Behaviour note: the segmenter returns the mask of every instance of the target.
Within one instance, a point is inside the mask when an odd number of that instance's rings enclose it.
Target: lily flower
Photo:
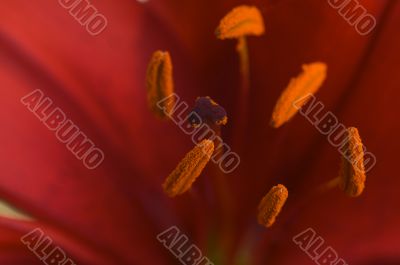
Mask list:
[[[6,0],[0,3],[1,154],[0,195],[0,264],[14,265],[39,264],[58,246],[71,264],[106,265],[176,264],[180,262],[157,237],[172,226],[178,228],[212,264],[278,264],[311,264],[315,262],[292,239],[310,227],[326,243],[319,251],[329,245],[347,264],[366,265],[385,265],[400,264],[400,221],[398,179],[395,173],[399,148],[398,133],[400,129],[398,104],[400,77],[398,73],[400,58],[399,48],[400,2],[391,0],[358,0],[343,8],[346,1],[286,0],[213,1],[201,0],[142,1]],[[170,119],[161,119],[149,107],[154,101],[145,85],[149,62],[154,51],[169,51],[167,63],[174,68],[164,68],[166,74],[174,74],[168,87],[192,108],[198,98],[210,98],[225,110],[227,118],[220,122],[218,135],[240,158],[240,165],[227,175],[210,159],[185,192],[173,197],[167,195],[162,185],[186,154],[199,154],[191,138]],[[352,129],[348,134],[357,135],[357,140],[347,145],[361,154],[360,140],[377,159],[376,165],[365,176],[349,166],[338,149],[331,145],[325,136],[299,112],[276,128],[269,126],[276,104],[292,79],[299,80],[301,66],[322,61],[328,68],[326,77],[314,97],[343,124]],[[245,5],[256,8],[267,30],[259,29],[254,36],[239,40],[239,57],[235,52],[235,42],[216,39],[215,32],[221,20],[236,7]],[[368,34],[359,34],[356,27],[360,10],[370,13],[376,20],[376,27]],[[35,249],[23,238],[35,234]],[[61,120],[70,121],[61,134]],[[357,1],[363,7],[353,12]],[[51,248],[39,243],[52,241]],[[205,140],[210,152],[212,142]],[[159,63],[167,58],[161,53]],[[98,160],[96,167],[87,167]],[[339,175],[341,184],[334,181]]]

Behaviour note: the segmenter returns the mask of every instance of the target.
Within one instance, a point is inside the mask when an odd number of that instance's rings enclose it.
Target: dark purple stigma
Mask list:
[[[210,125],[225,125],[227,122],[227,114],[224,108],[219,105],[215,102],[209,97],[198,97],[195,102],[195,105],[189,117],[189,121],[191,125],[195,127],[200,126],[202,122],[206,123]]]

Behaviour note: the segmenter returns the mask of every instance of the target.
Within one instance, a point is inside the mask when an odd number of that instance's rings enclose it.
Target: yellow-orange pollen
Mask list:
[[[307,100],[303,101],[300,100],[308,95],[316,93],[324,82],[326,78],[327,72],[327,64],[320,62],[315,62],[307,65],[303,65],[303,72],[297,77],[292,79],[287,87],[283,92],[277,102],[274,108],[271,121],[271,126],[275,128],[279,127],[291,119],[303,105],[307,103]]]
[[[183,193],[189,190],[194,182],[201,173],[209,161],[214,151],[214,145],[213,141],[205,139],[196,146],[188,153],[186,155],[169,176],[168,176],[163,185],[163,188],[166,194],[170,197],[174,197]]]
[[[364,191],[366,178],[364,167],[364,154],[363,145],[358,131],[355,127],[351,127],[347,129],[347,141],[344,147],[344,154],[342,157],[341,167],[339,175],[340,181],[340,187],[348,196],[355,197],[359,196]]]
[[[274,224],[276,219],[283,207],[288,197],[288,190],[284,185],[278,184],[278,185],[271,188],[271,189],[264,197],[261,201],[258,207],[258,223],[266,227],[270,227]]]
[[[221,20],[219,25],[216,30],[216,36],[220,39],[227,39],[238,38],[249,35],[258,36],[262,35],[265,31],[263,18],[258,8],[251,6],[242,5],[235,8],[230,12]]]

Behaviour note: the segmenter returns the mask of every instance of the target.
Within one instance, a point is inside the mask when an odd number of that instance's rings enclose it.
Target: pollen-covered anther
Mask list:
[[[171,174],[168,176],[163,185],[163,188],[165,192],[169,197],[173,197],[181,194],[189,190],[194,182],[201,173],[209,161],[214,151],[214,145],[213,141],[205,139],[196,146],[188,153],[186,155]]]
[[[253,35],[254,36],[258,36],[262,35],[265,31],[264,22],[263,18],[259,9],[253,6],[242,5],[235,8],[231,11],[221,20],[219,25],[216,30],[216,36],[220,39],[229,39],[240,38],[240,37]]]
[[[275,128],[279,127],[291,119],[298,111],[302,106],[306,104],[311,97],[309,97],[317,92],[325,80],[327,75],[327,64],[320,62],[316,62],[314,63],[302,65],[303,71],[298,77],[292,79],[284,91],[283,91],[274,108],[271,121],[271,126]]]
[[[192,115],[189,116],[189,120],[190,124],[194,127],[198,127],[203,122],[209,125],[224,125],[228,122],[227,114],[224,108],[217,103],[209,97],[198,97],[196,100],[195,105],[192,111]]]
[[[264,197],[261,201],[258,207],[258,223],[266,227],[270,227],[274,224],[277,217],[281,211],[288,197],[288,190],[284,185],[278,184],[278,185],[271,188],[271,189]]]
[[[344,147],[340,171],[339,175],[340,181],[340,187],[348,196],[355,197],[359,196],[363,191],[365,187],[366,176],[364,166],[364,151],[362,142],[357,128],[351,127],[347,129],[347,138]]]
[[[174,106],[174,97],[169,97],[174,93],[173,72],[173,68],[171,58],[168,52],[157,51],[153,53],[153,54],[148,66],[147,71],[146,79],[147,93],[148,103],[149,107],[154,114],[159,117],[164,118],[168,117]],[[156,104],[162,101],[162,106]],[[169,98],[168,101],[164,99]]]

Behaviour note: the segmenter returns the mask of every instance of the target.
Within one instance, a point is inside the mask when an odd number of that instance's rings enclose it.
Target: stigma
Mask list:
[[[192,111],[192,115],[197,115],[200,117],[201,121],[206,123],[210,125],[224,125],[228,122],[227,114],[226,110],[221,106],[209,97],[199,97],[196,99],[194,107]],[[198,119],[193,119],[189,117],[190,122],[193,127],[198,127],[200,124]]]

